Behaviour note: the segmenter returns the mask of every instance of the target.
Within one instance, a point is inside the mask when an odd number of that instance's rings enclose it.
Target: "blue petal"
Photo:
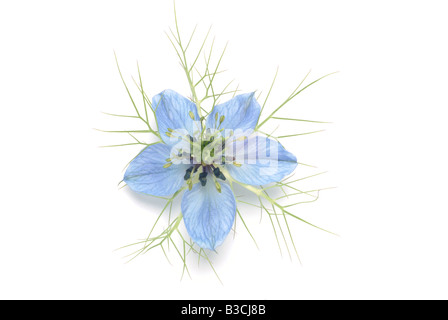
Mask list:
[[[244,131],[249,130],[254,130],[258,120],[261,110],[260,106],[256,100],[253,93],[248,93],[239,95],[228,101],[222,104],[215,106],[210,114],[208,115],[206,123],[207,128],[212,128],[214,129],[219,126],[219,119],[224,115],[224,120],[219,128],[232,129],[234,130],[239,129]],[[218,120],[215,127],[215,115],[218,114]]]
[[[236,180],[243,183],[253,185],[262,185],[279,181],[289,174],[293,172],[297,165],[297,160],[295,156],[289,152],[278,142],[269,138],[256,135],[258,136],[252,136],[242,142],[235,142],[233,146],[226,146],[226,149],[234,147],[234,151],[235,161],[242,165],[239,167],[230,163],[225,166],[231,176]]]
[[[171,147],[162,143],[159,143],[145,148],[129,165],[124,176],[124,182],[134,191],[141,193],[157,196],[168,196],[180,189],[185,182],[183,178],[186,171],[190,165],[184,164],[173,164],[167,168],[162,167],[167,164],[166,159],[170,157],[170,153]]]
[[[209,175],[206,186],[202,186],[200,183],[196,183],[193,187],[191,191],[186,191],[182,199],[181,206],[184,222],[188,232],[193,241],[202,248],[211,249],[213,250],[223,242],[230,231],[235,218],[236,206],[235,198],[231,189],[227,184],[221,182],[221,194],[217,191],[214,181]]]
[[[200,131],[200,120],[197,111],[197,107],[193,102],[172,90],[164,90],[164,91],[153,97],[152,108],[155,110],[158,127],[161,137],[165,143],[170,144],[177,143],[178,139],[174,139],[167,136],[168,129],[177,131],[183,135],[188,135],[193,136],[194,131]],[[190,116],[190,111],[194,116],[194,121]]]

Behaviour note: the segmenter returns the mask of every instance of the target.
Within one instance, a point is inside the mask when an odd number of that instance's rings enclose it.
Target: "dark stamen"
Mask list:
[[[199,181],[200,181],[202,186],[205,186],[207,182],[207,177],[206,179],[207,173],[208,172],[203,172],[199,174]]]
[[[225,176],[223,174],[220,170],[219,168],[214,168],[213,172],[216,177],[221,179],[222,180],[226,180]]]
[[[184,176],[184,180],[186,180],[190,179],[191,175],[191,173],[194,167],[193,166],[189,168],[186,170],[186,172]]]

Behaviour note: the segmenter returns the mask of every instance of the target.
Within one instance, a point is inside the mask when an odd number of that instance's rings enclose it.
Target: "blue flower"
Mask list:
[[[235,219],[236,205],[231,182],[235,181],[239,183],[258,186],[278,181],[293,171],[297,165],[297,158],[287,151],[276,141],[260,135],[255,130],[261,109],[253,93],[239,95],[223,104],[216,105],[206,118],[200,118],[196,104],[172,90],[165,90],[153,98],[152,104],[162,142],[148,146],[131,162],[123,179],[129,187],[136,192],[158,196],[169,196],[183,188],[187,189],[183,195],[181,207],[184,222],[189,235],[198,246],[213,250],[223,242],[230,231]]]

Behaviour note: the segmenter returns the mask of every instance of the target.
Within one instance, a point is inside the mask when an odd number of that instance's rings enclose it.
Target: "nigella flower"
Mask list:
[[[155,112],[158,130],[163,141],[146,147],[130,164],[123,179],[129,187],[136,192],[158,196],[169,196],[182,189],[186,189],[182,197],[181,208],[184,222],[189,235],[194,242],[201,247],[213,250],[223,242],[230,231],[236,215],[236,203],[231,182],[237,182],[241,184],[258,186],[279,181],[294,170],[297,165],[296,157],[287,151],[276,141],[260,135],[255,132],[261,109],[253,94],[241,94],[222,104],[216,105],[207,117],[200,117],[195,103],[171,90],[166,90],[152,98],[152,107]]]

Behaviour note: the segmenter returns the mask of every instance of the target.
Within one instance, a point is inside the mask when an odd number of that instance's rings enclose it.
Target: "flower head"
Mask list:
[[[257,186],[279,181],[294,170],[297,165],[296,157],[287,151],[277,141],[261,135],[255,131],[261,109],[253,93],[238,95],[225,103],[217,105],[204,119],[197,114],[200,107],[188,99],[171,90],[165,90],[153,98],[152,104],[162,142],[148,146],[131,162],[124,176],[124,181],[133,191],[156,196],[168,196],[183,188],[187,189],[183,195],[181,209],[186,228],[193,241],[202,248],[213,250],[223,242],[230,231],[235,219],[236,203],[232,187],[232,181]]]

